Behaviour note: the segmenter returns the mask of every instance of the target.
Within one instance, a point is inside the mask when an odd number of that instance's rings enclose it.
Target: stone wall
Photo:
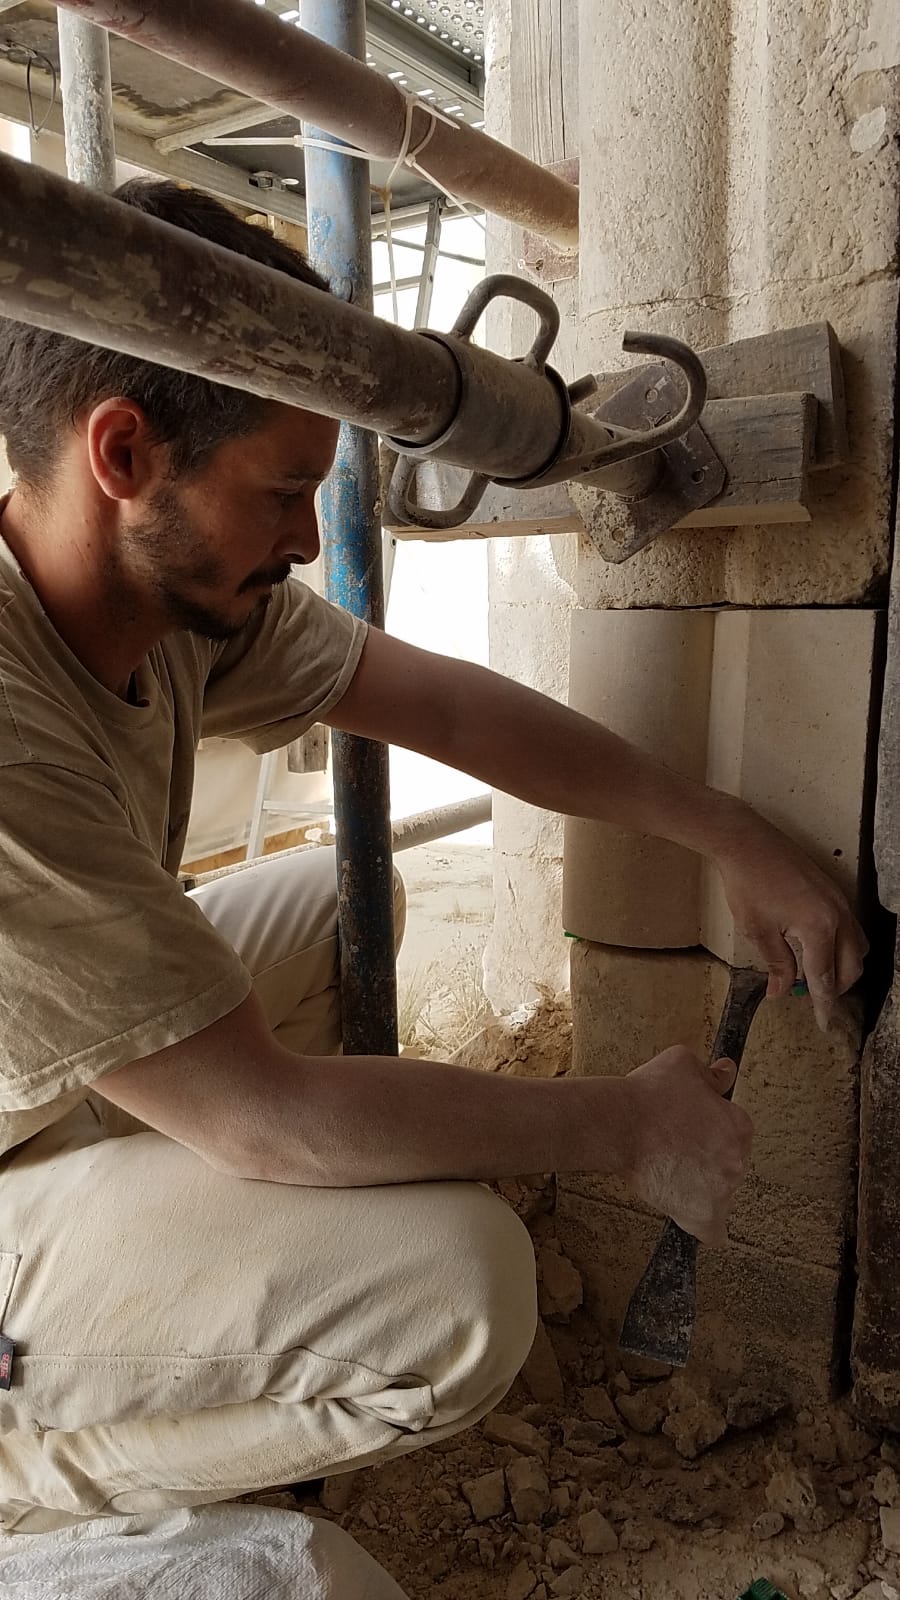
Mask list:
[[[579,157],[583,223],[577,276],[550,285],[564,317],[556,363],[567,378],[633,364],[619,349],[625,328],[670,332],[701,348],[808,322],[830,321],[841,343],[850,441],[846,463],[814,474],[809,523],[671,532],[622,565],[610,565],[578,537],[493,540],[491,629],[494,665],[562,699],[571,699],[682,769],[743,795],[813,852],[864,906],[871,858],[871,708],[877,695],[883,609],[887,596],[897,314],[898,104],[900,22],[883,0],[852,0],[840,7],[785,0],[597,5],[591,0],[491,0],[487,128],[541,162]],[[557,986],[566,964],[561,885],[567,860],[566,925],[580,940],[571,947],[576,1071],[620,1072],[673,1041],[708,1049],[730,960],[747,961],[715,882],[685,852],[586,823],[561,822],[500,799],[495,822],[497,917],[487,963],[491,999],[513,1006],[538,982]],[[758,1118],[756,1173],[739,1204],[730,1249],[703,1257],[701,1284],[699,1356],[750,1374],[781,1364],[790,1390],[828,1389],[844,1366],[855,1218],[859,1020],[852,1011],[827,1038],[815,1032],[807,1006],[791,1001],[764,1010],[755,1026],[738,1094]],[[561,1216],[601,1317],[613,1331],[657,1226],[607,1186],[583,1179],[563,1185]],[[490,342],[510,354],[530,342],[529,314],[506,305],[495,313]],[[522,268],[523,236],[501,223],[491,226],[491,264]]]

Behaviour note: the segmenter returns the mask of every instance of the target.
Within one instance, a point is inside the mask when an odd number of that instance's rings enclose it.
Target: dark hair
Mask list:
[[[0,316],[0,433],[5,437],[9,464],[24,483],[39,490],[51,482],[63,433],[87,406],[118,394],[141,405],[158,439],[172,446],[172,468],[177,474],[197,467],[227,438],[251,432],[263,419],[273,403],[249,393]],[[328,284],[311,268],[302,253],[259,226],[244,221],[207,194],[166,181],[133,179],[115,189],[115,199],[327,292]]]

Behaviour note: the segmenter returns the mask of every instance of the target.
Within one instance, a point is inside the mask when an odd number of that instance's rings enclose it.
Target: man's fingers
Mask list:
[[[849,925],[845,924],[839,929],[835,965],[836,989],[838,994],[843,994],[852,987],[862,975],[864,959],[869,949],[869,944],[860,926],[851,918]]]
[[[781,998],[789,993],[798,976],[797,962],[791,947],[780,934],[772,930],[755,927],[747,930],[748,935],[757,947],[769,972],[767,999]]]
[[[802,944],[803,975],[808,986],[817,1024],[822,1032],[827,1030],[837,996],[835,969],[836,950],[835,945],[836,929],[806,934]]]
[[[737,1075],[737,1068],[734,1062],[727,1058],[721,1058],[710,1065],[707,1069],[717,1092],[722,1095],[726,1094],[734,1085]]]

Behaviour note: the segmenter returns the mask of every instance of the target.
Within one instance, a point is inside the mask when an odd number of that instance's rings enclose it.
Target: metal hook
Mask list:
[[[588,454],[565,461],[565,475],[583,477],[592,472],[662,448],[683,436],[694,424],[702,413],[707,393],[707,377],[700,357],[685,343],[668,335],[627,331],[623,338],[623,349],[628,352],[657,356],[673,363],[683,372],[687,383],[687,395],[679,411],[657,427],[639,432],[631,432]],[[580,397],[586,380],[581,380],[580,384],[573,386]]]

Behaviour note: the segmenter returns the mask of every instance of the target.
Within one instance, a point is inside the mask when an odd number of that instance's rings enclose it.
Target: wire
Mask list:
[[[26,66],[26,93],[28,106],[30,130],[33,137],[37,138],[47,126],[56,106],[58,94],[58,73],[54,62],[46,54],[34,50],[27,46],[7,45],[0,45],[0,55],[4,56],[13,64]],[[35,66],[39,66],[49,73],[51,78],[51,95],[49,107],[39,124],[36,119],[32,81],[32,71]]]

